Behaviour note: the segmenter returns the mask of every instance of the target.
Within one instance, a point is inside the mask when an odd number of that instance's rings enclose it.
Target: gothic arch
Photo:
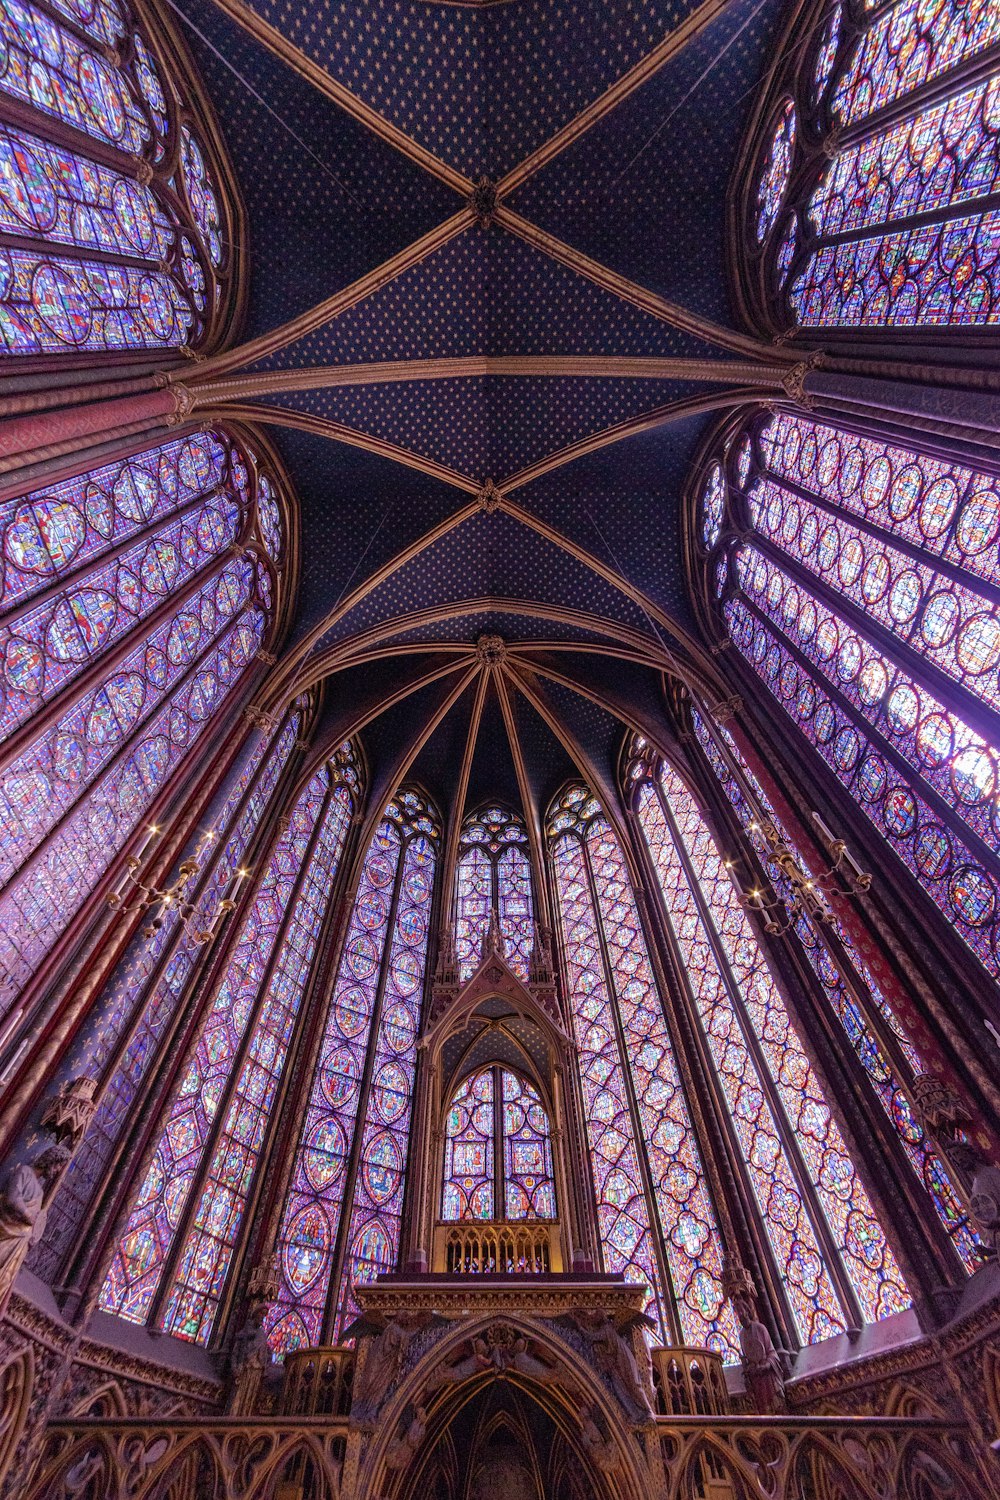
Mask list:
[[[459,1412],[499,1378],[497,1368],[461,1378],[455,1384],[442,1384],[441,1379],[476,1340],[487,1340],[494,1331],[504,1348],[522,1339],[529,1345],[530,1356],[553,1372],[541,1378],[504,1367],[501,1376],[541,1408],[574,1450],[590,1477],[596,1500],[633,1500],[648,1487],[648,1474],[643,1472],[639,1433],[590,1364],[558,1336],[521,1315],[491,1313],[462,1320],[461,1328],[451,1329],[408,1371],[381,1410],[357,1477],[359,1500],[409,1500],[405,1477],[393,1473],[389,1451],[419,1411],[426,1413],[425,1425],[435,1439],[452,1424]],[[601,1467],[588,1454],[581,1435],[581,1416],[590,1413],[603,1442]]]

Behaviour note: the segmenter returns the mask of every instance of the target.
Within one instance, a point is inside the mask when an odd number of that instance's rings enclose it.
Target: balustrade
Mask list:
[[[454,1275],[534,1275],[562,1271],[563,1267],[558,1221],[472,1221],[438,1223],[434,1239],[433,1270]]]

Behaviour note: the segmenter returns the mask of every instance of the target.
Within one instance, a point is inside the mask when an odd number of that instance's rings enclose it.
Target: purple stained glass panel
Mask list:
[[[231,829],[196,900],[195,916],[190,926],[181,928],[179,911],[167,915],[151,940],[142,935],[135,939],[99,999],[66,1075],[102,1075],[131,1027],[131,1034],[102,1090],[100,1103],[49,1207],[45,1235],[31,1254],[36,1273],[51,1278],[77,1235],[91,1197],[101,1181],[143,1082],[157,1057],[160,1042],[182,999],[203,949],[196,940],[199,926],[208,924],[233,882],[267,809],[294,746],[301,720],[295,712],[271,738],[258,735],[214,822],[220,830]]]
[[[202,1157],[242,1039],[248,1030],[278,939],[327,794],[328,777],[325,771],[314,776],[298,799],[287,828],[280,832],[229,955],[225,972],[191,1049],[147,1170],[134,1196],[124,1230],[118,1243],[99,1298],[100,1308],[141,1324],[147,1319],[173,1239],[197,1179]]]

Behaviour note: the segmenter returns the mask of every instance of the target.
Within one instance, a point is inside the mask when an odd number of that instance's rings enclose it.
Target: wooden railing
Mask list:
[[[651,1351],[657,1412],[665,1416],[701,1416],[729,1414],[731,1407],[721,1355],[711,1350],[686,1347],[653,1347]]]
[[[454,1275],[508,1274],[529,1275],[563,1271],[558,1221],[471,1221],[454,1223],[440,1222],[435,1229],[432,1269]]]
[[[323,1415],[348,1417],[351,1408],[354,1366],[354,1349],[346,1346],[330,1346],[298,1350],[287,1354],[284,1361],[284,1376],[279,1405],[282,1414],[289,1417],[309,1417]]]
[[[649,1491],[634,1500],[983,1500],[997,1493],[990,1454],[975,1455],[964,1428],[943,1420],[815,1417],[658,1417],[656,1426],[666,1480],[650,1479]],[[347,1441],[360,1442],[343,1418],[308,1418],[76,1420],[51,1424],[40,1470],[20,1492],[26,1500],[125,1500],[200,1500],[224,1496],[228,1500],[283,1500],[284,1496],[323,1495],[332,1500],[349,1500],[341,1485]],[[357,1491],[369,1494],[362,1464]]]

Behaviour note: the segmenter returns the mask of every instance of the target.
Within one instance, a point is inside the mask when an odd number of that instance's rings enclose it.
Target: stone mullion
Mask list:
[[[234,1053],[223,1089],[200,1154],[200,1161],[179,1223],[174,1229],[168,1252],[162,1264],[157,1290],[153,1298],[146,1321],[151,1328],[159,1326],[168,1296],[176,1276],[184,1246],[193,1226],[205,1180],[220,1135],[225,1126],[236,1086],[261,1019],[271,981],[281,958],[286,935],[315,850],[321,837],[333,790],[328,787],[299,865],[292,890],[286,903],[264,972],[258,985],[250,1016]]]
[[[142,546],[159,532],[216,499],[225,498],[223,486],[219,485],[196,496],[180,507],[161,516],[75,568],[68,569],[53,578],[49,584],[14,604],[0,614],[0,627],[9,628],[38,607],[52,600],[64,591],[84,585],[93,573],[120,559],[131,550]]]
[[[89,1225],[92,1237],[66,1260],[62,1271],[67,1296],[86,1297],[88,1308],[97,1294],[104,1271],[95,1279],[95,1269],[107,1258],[107,1242],[125,1206],[132,1179],[130,1164],[139,1161],[149,1145],[149,1139],[176,1079],[177,1070],[203,1013],[202,1002],[207,992],[213,991],[237,934],[250,894],[250,890],[233,915],[233,926],[224,927],[217,943],[210,946],[186,986],[185,994],[170,1021],[159,1044],[159,1070],[148,1077],[149,1086],[138,1101],[136,1122],[121,1136],[110,1159],[103,1183],[91,1202]],[[258,850],[269,840],[282,794],[280,781],[256,835]],[[118,947],[100,982],[106,983],[134,934],[134,927]],[[198,823],[194,818],[185,833],[185,841]],[[222,781],[217,779],[207,795],[214,795]],[[183,846],[181,842],[170,858],[177,859]],[[205,802],[199,800],[198,812],[204,811]],[[211,747],[205,746],[202,751],[207,757]]]
[[[159,1076],[150,1077],[150,1086],[140,1101],[140,1118],[130,1134],[124,1133],[109,1164],[102,1198],[95,1199],[90,1223],[102,1231],[94,1248],[87,1256],[76,1282],[86,1289],[91,1304],[98,1293],[109,1254],[108,1240],[116,1237],[132,1185],[139,1174],[134,1165],[147,1166],[152,1138],[157,1132],[182,1067],[228,964],[245,916],[258,891],[261,874],[274,849],[282,816],[277,809],[287,806],[298,769],[290,762],[286,767],[247,855],[251,859],[259,858],[257,878],[250,883],[229,927],[220,934],[221,941],[211,947],[187,986],[185,998],[168,1025],[159,1046],[160,1060]]]
[[[877,110],[849,125],[835,126],[827,139],[827,154],[834,160],[847,148],[886,131],[901,121],[907,120],[992,77],[1000,64],[1000,45],[994,44],[931,78]]]
[[[165,694],[158,699],[132,728],[116,752],[94,776],[77,798],[59,817],[0,892],[7,890],[40,862],[52,841],[72,818],[89,795],[116,769],[120,762],[130,754],[137,740],[166,704],[182,690],[225,634],[242,621],[253,604],[249,603],[226,623],[225,627],[207,643]],[[120,866],[124,849],[135,834],[134,829],[113,864],[115,868]],[[148,818],[150,808],[142,814],[140,822]],[[174,782],[175,776],[170,775],[167,786]],[[110,871],[105,871],[102,881]]]
[[[350,1152],[345,1173],[340,1218],[337,1228],[322,1329],[324,1345],[332,1342],[336,1334],[336,1322],[340,1309],[340,1289],[347,1262],[349,1232],[366,1121],[385,990],[388,978],[390,955],[399,903],[406,853],[410,840],[401,831],[393,889],[381,957],[379,974],[366,1044],[364,1067],[359,1081],[358,1100]],[[360,889],[364,868],[362,863],[355,891],[355,903]]]
[[[761,1086],[827,1267],[827,1271],[846,1318],[854,1318],[854,1326],[861,1327],[865,1321],[854,1289],[846,1273],[825,1212],[794,1133],[781,1127],[789,1122],[776,1083],[771,1074],[756,1031],[747,1013],[741,988],[736,978],[694,868],[668,805],[661,799],[666,822],[726,989],[729,1001],[738,1020],[749,1054],[753,1058]],[[768,951],[755,924],[751,921],[751,929],[766,965]]]
[[[965,1280],[952,1245],[935,1211],[928,1214],[928,1195],[887,1116],[871,1082],[803,950],[793,927],[779,937],[759,933],[758,941],[822,1083],[827,1104],[842,1125],[854,1165],[862,1168],[862,1179],[897,1258],[908,1271],[911,1292],[922,1307],[928,1306],[943,1283],[960,1283]],[[883,1049],[888,1052],[891,1065],[912,1106],[912,1071],[893,1033],[877,1010],[840,944],[829,943],[826,925],[809,921],[813,932],[822,942]],[[714,836],[713,822],[739,854],[760,889],[772,883],[722,788],[706,779],[707,821]],[[871,1024],[877,1014],[880,1025]]]
[[[71,151],[143,184],[150,183],[154,173],[162,170],[162,163],[155,168],[145,157],[124,152],[63,119],[37,110],[29,104],[6,93],[0,93],[0,122],[40,138],[58,148]],[[86,37],[86,45],[100,53],[105,52],[104,44],[91,37]],[[61,12],[56,17],[60,26],[73,31],[72,22]],[[109,355],[119,356],[127,350],[108,351]],[[74,254],[74,246],[64,246],[66,253]],[[55,247],[48,245],[49,253],[58,253]],[[151,128],[151,140],[156,137]],[[131,97],[139,102],[134,92]]]
[[[150,613],[133,623],[125,633],[110,649],[95,656],[83,671],[63,684],[37,712],[15,729],[5,741],[0,756],[0,769],[6,768],[94,687],[101,685],[143,640],[149,638],[164,621],[171,618],[216,575],[220,574],[229,563],[243,555],[245,547],[240,538],[247,535],[250,517],[244,516],[236,539],[224,551],[213,556],[176,591],[169,592]]]
[[[351,905],[343,878],[352,865],[360,823],[356,809],[349,825],[335,879],[338,894],[328,902],[272,1112],[273,1123],[269,1128],[246,1203],[244,1226],[217,1315],[212,1340],[213,1347],[225,1346],[238,1325],[233,1319],[253,1268],[281,1251],[277,1241],[282,1221],[282,1206],[290,1188],[296,1157],[296,1148],[319,1055],[311,1040],[322,1046],[324,1007],[328,1007],[335,975],[335,965],[350,923]]]
[[[0,1119],[0,1150],[9,1150],[18,1131],[25,1128],[25,1114],[38,1101],[25,1094],[50,1080],[67,1044],[86,1015],[89,1002],[100,992],[127,950],[143,919],[136,910],[118,919],[102,901],[94,921],[85,906],[71,929],[62,935],[23,992],[6,1025],[8,1036],[12,1035],[18,1020],[31,1011],[36,996],[43,993],[52,1003],[53,1019],[34,1025],[36,1033],[44,1027],[41,1046],[26,1074],[23,1069],[10,1089]],[[231,762],[207,768],[205,748],[194,763],[196,774],[187,776],[187,759],[179,768],[178,784],[195,781],[175,822],[148,863],[147,880],[161,880],[182,855],[209,800],[215,795]],[[177,799],[178,789],[171,783],[168,796],[160,795],[153,807],[157,812]],[[66,1003],[71,986],[73,1004]],[[116,921],[122,932],[115,937]],[[9,1063],[5,1073],[14,1071]]]
[[[751,1270],[756,1285],[765,1298],[768,1319],[781,1347],[794,1348],[800,1342],[796,1324],[755,1195],[746,1174],[732,1119],[723,1097],[717,1070],[709,1053],[702,1023],[675,937],[666,916],[657,874],[633,807],[627,813],[639,859],[657,899],[643,902],[656,949],[662,953],[664,973],[677,981],[662,992],[678,1000],[670,1028],[681,1043],[675,1050],[704,1169],[708,1178],[725,1254],[736,1257]]]
[[[834,500],[766,466],[761,466],[758,477],[768,480],[777,487],[801,499],[834,518],[842,520],[865,534],[957,583],[965,585],[1000,604],[1000,587],[983,576],[940,554],[929,551],[911,539],[892,532],[867,516],[847,509]],[[737,483],[731,482],[730,487],[747,508],[746,515],[750,525],[750,496],[748,488],[740,489]],[[955,512],[946,534],[951,539],[962,503],[974,481],[969,481],[956,504]],[[754,526],[754,536],[766,536]]]
[[[813,234],[803,240],[803,250],[812,256],[824,248],[851,244],[881,236],[907,232],[914,229],[987,213],[1000,206],[1000,191],[990,193],[887,220],[881,219],[834,234]]]
[[[89,246],[45,240],[25,234],[19,235],[4,229],[0,231],[0,241],[6,249],[22,249],[54,258],[62,254],[82,262],[109,265],[115,267],[124,266],[144,271],[157,270],[166,267],[168,263],[160,258],[131,254],[126,251],[111,252],[96,246]],[[95,354],[102,352],[94,349]]]
[[[660,1279],[661,1291],[660,1301],[669,1339],[678,1344],[683,1342],[677,1303],[677,1294],[665,1252],[665,1237],[648,1157],[648,1150],[631,1066],[629,1049],[620,1013],[619,995],[606,937],[604,917],[594,874],[588,841],[585,836],[575,835],[578,839],[583,858],[611,1011],[614,1019],[615,1038],[627,1098],[640,1177],[639,1186],[645,1198],[655,1261]],[[626,882],[630,891],[635,890],[622,851]]]
[[[145,982],[143,1000],[135,1000],[132,1020],[109,1055],[102,1071],[97,1097],[98,1103],[106,1085],[119,1066],[132,1041],[146,999],[159,983],[185,936],[184,922],[179,921],[172,940],[167,944]],[[225,829],[214,843],[212,856],[201,871],[188,897],[196,908],[212,880],[229,842],[268,767],[281,733],[280,727],[270,741],[270,747],[262,757],[259,766],[247,786]],[[209,944],[203,950],[185,984],[185,991],[195,982],[199,972],[211,954],[213,945]],[[254,840],[252,834],[240,863],[245,869],[251,865],[250,853]],[[235,749],[226,772],[235,767],[239,751],[250,741],[248,736]],[[275,799],[273,794],[264,810],[262,821],[266,821],[269,806]],[[224,777],[220,779],[219,792],[223,790]],[[238,918],[233,914],[230,924]]]
[[[414,1234],[424,1226],[428,1187],[433,1185],[434,1175],[428,1161],[430,1142],[426,1109],[429,1102],[421,1093],[429,1084],[420,1077],[428,1069],[428,1060],[423,1042],[424,1033],[430,1018],[433,978],[442,931],[448,923],[454,932],[454,919],[447,916],[448,898],[443,869],[436,860],[428,926],[427,944],[412,1089],[412,1100],[404,1168],[403,1198],[401,1207],[398,1258],[404,1269],[414,1246]],[[457,864],[451,875],[452,890],[457,888]],[[431,1242],[435,1215],[431,1216]],[[455,809],[455,815],[460,817],[463,809]],[[416,1247],[434,1251],[432,1242],[428,1247]]]
[[[314,965],[314,978],[301,1013],[304,1018],[286,1069],[289,1085],[283,1104],[279,1109],[279,1126],[273,1137],[270,1159],[282,1167],[271,1179],[265,1167],[261,1174],[261,1194],[256,1207],[252,1233],[247,1240],[244,1270],[252,1258],[257,1265],[279,1250],[277,1242],[281,1227],[283,1207],[290,1189],[299,1139],[308,1106],[311,1087],[321,1060],[325,1014],[329,1007],[353,909],[361,817],[358,807],[353,814],[341,858],[339,878],[343,878],[339,896],[330,904],[330,923],[318,963]]]
[[[572,1215],[569,1221],[573,1234],[572,1249],[583,1253],[595,1268],[600,1262],[601,1247],[598,1226],[596,1190],[588,1158],[586,1114],[576,1041],[575,1018],[569,1014],[565,996],[566,959],[558,892],[550,888],[549,907],[555,918],[553,937],[553,962],[558,981],[563,1022],[568,1041],[568,1055],[572,1065],[564,1075],[563,1103],[566,1110],[565,1134],[568,1150],[564,1165],[570,1194],[565,1210]],[[551,868],[551,855],[540,873],[542,878],[547,881]]]
[[[936,814],[976,856],[993,868],[1000,867],[996,851],[973,829],[956,817],[950,803],[895,749],[882,733],[795,644],[753,601],[741,592],[739,601],[759,622],[772,632],[807,675],[820,686],[891,764],[905,781],[914,785],[920,796]],[[840,798],[844,796],[844,786],[838,782]]]
[[[836,925],[808,919],[810,929],[827,950],[880,1046],[887,1056],[904,1086],[912,1084],[913,1070],[896,1033],[872,998],[867,986],[855,969],[837,932],[840,916],[839,912]],[[718,787],[722,797],[716,799],[714,788],[708,783],[713,804],[723,808],[719,816],[728,835],[735,830],[736,840],[754,873],[756,885],[778,889],[768,867],[745,830],[735,809],[731,820],[725,810],[730,804],[724,788]],[[770,821],[767,814],[760,808],[758,798],[722,737],[713,734],[713,741],[719,754],[725,761],[750,807],[765,822]],[[816,855],[795,838],[793,848],[808,874],[812,874],[816,861]],[[707,769],[715,781],[714,770],[709,763]],[[828,1003],[820,996],[821,1003]]]
[[[952,928],[932,898],[923,891],[912,872],[907,871],[914,890],[919,890],[925,909],[917,914],[884,894],[899,889],[899,857],[860,809],[815,747],[778,704],[776,714],[759,703],[761,680],[738,651],[730,665],[745,696],[746,725],[734,724],[734,734],[783,818],[787,817],[801,840],[808,825],[808,802],[814,802],[844,833],[877,879],[864,911],[847,902],[841,918],[902,1016],[908,1020],[918,1048],[935,1056],[960,1093],[975,1098],[991,1119],[995,1137],[1000,1095],[993,1072],[983,1063],[982,1043],[971,1049],[968,1041],[982,1029],[982,1019],[969,1001],[972,996],[1000,1023],[995,988],[976,956]],[[788,775],[778,784],[754,747],[765,744],[778,750]]]
[[[755,531],[747,538],[752,546],[785,572],[805,590],[870,642],[906,676],[929,689],[943,705],[991,744],[1000,739],[1000,713],[966,686],[949,675],[939,666],[923,657],[910,642],[893,633],[879,620],[870,615],[844,593],[840,593],[826,580],[818,576],[764,535]],[[916,615],[910,626],[911,634],[916,628]]]
[[[134,997],[130,1016],[101,1070],[94,1103],[99,1107],[108,1085],[117,1072],[132,1043],[150,996],[158,985],[185,936],[184,923],[178,923],[177,930],[143,984],[141,995]],[[196,907],[205,892],[229,841],[268,766],[280,733],[280,728],[243,795],[226,828],[215,845],[213,856],[205,865],[189,898]],[[176,1004],[177,1017],[186,1009],[186,998],[195,991],[221,941],[242,917],[241,904],[230,917],[230,926],[219,932],[215,941],[204,946],[194,960]],[[215,796],[223,791],[226,779],[236,766],[240,752],[250,742],[247,736],[234,746],[221,775],[198,802],[198,814],[207,810]],[[113,1177],[120,1162],[126,1137],[124,1133],[112,1152],[107,1175]],[[68,1054],[63,1061],[63,1073],[74,1066]],[[266,823],[272,797],[264,810],[261,826]],[[252,837],[244,854],[248,864],[253,843]],[[68,1266],[76,1252],[72,1250],[64,1262]],[[169,1026],[160,1044],[161,1049],[169,1036]],[[103,1190],[98,1185],[93,1198],[98,1198]],[[114,979],[114,967],[107,977]],[[127,956],[127,945],[122,956]]]

